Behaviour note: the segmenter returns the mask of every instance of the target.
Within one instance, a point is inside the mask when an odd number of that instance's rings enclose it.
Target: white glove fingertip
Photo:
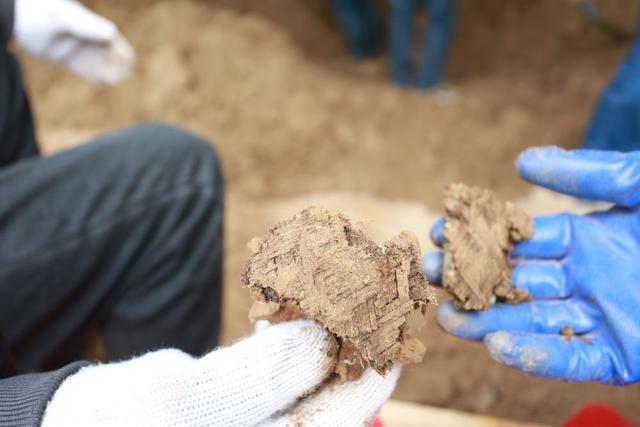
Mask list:
[[[135,61],[135,54],[132,48],[126,39],[119,34],[114,40],[105,46],[97,46],[89,43],[76,49],[75,53],[66,60],[66,64],[69,69],[84,78],[94,83],[104,85],[116,85],[125,79],[131,74]]]
[[[77,2],[69,0],[65,0],[61,3],[67,3],[64,12],[67,16],[63,21],[63,29],[77,37],[84,40],[103,43],[109,42],[115,39],[119,33],[115,24],[109,20],[101,16],[96,14],[81,4]]]
[[[256,320],[254,324],[254,333],[258,333],[263,331],[270,326],[272,326],[270,322],[266,320]]]
[[[136,59],[135,51],[124,36],[118,34],[114,41],[110,44],[105,63],[102,72],[102,83],[108,85],[116,85],[131,75]]]
[[[286,414],[266,421],[260,426],[267,427],[281,427],[293,425],[318,426],[328,425],[342,427],[359,427],[373,420],[381,407],[391,396],[401,372],[401,365],[395,365],[384,377],[371,369],[367,369],[361,378],[355,381],[343,383],[334,382],[329,384],[317,394],[302,401]]]

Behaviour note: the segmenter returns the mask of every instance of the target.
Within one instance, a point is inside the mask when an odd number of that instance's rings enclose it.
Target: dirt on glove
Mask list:
[[[466,310],[480,310],[487,309],[495,302],[517,303],[530,300],[527,290],[515,288],[511,281],[512,265],[510,255],[515,243],[533,237],[534,225],[529,216],[510,202],[502,203],[490,190],[459,184],[451,184],[445,188],[445,213],[443,277],[443,285],[454,297],[459,308]]]
[[[249,314],[251,321],[264,319],[275,322],[309,317],[318,321],[337,337],[340,347],[335,371],[343,381],[357,379],[368,365],[384,374],[394,362],[406,363],[422,361],[425,350],[423,344],[412,335],[424,322],[423,316],[428,305],[435,302],[435,296],[422,273],[419,244],[415,236],[408,232],[403,232],[380,247],[345,217],[319,208],[311,207],[274,226],[263,239],[255,240],[250,244],[253,254],[245,267],[242,284],[249,288],[255,302]]]

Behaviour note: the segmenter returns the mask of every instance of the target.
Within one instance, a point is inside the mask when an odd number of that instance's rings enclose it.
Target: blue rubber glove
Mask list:
[[[640,381],[640,207],[640,152],[624,153],[583,150],[567,151],[553,147],[528,149],[520,155],[517,162],[519,172],[528,181],[555,191],[586,199],[611,202],[617,205],[609,211],[580,216],[565,213],[535,218],[535,234],[533,238],[516,246],[513,256],[521,259],[511,277],[516,287],[528,289],[532,297],[532,302],[513,305],[497,304],[487,311],[462,313],[450,303],[442,305],[437,312],[437,322],[448,332],[467,339],[482,340],[495,359],[510,366],[537,376],[574,381],[595,381],[611,384],[627,384]],[[426,254],[424,259],[425,273],[431,283],[441,283],[442,253]],[[443,225],[442,219],[433,227],[431,236],[435,244],[442,245]],[[577,335],[569,340],[559,334],[565,326],[571,327]]]

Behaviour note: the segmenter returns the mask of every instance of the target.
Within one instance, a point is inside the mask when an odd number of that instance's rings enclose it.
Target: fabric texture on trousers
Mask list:
[[[120,359],[159,347],[176,347],[196,356],[215,346],[219,330],[222,246],[223,185],[216,157],[207,142],[168,126],[153,124],[134,127],[107,135],[87,145],[51,157],[23,160],[0,171],[0,331],[19,371],[56,368],[81,356],[88,335],[93,329],[103,335],[109,358]]]

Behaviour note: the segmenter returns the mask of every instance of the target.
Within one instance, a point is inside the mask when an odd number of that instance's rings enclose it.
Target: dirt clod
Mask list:
[[[560,335],[567,341],[571,341],[574,337],[579,339],[585,343],[591,345],[592,341],[587,337],[582,335],[577,334],[574,329],[570,326],[569,325],[565,325],[560,331]]]
[[[576,335],[575,331],[572,327],[567,325],[568,326],[565,326],[561,329],[560,334],[567,341],[571,341],[572,338]]]
[[[385,243],[383,249],[350,223],[343,215],[312,207],[304,210],[292,218],[273,227],[259,245],[252,245],[257,249],[244,268],[243,285],[248,287],[255,302],[250,314],[251,320],[266,319],[274,322],[303,317],[315,319],[337,336],[341,345],[335,370],[342,380],[357,379],[368,365],[380,373],[386,372],[394,362],[408,363],[421,361],[425,350],[423,344],[411,335],[412,329],[406,321],[411,312],[424,314],[428,305],[436,300],[422,273],[419,245],[414,235],[405,231]]]
[[[512,265],[508,257],[515,243],[533,237],[534,224],[527,214],[509,202],[505,203],[498,200],[493,193],[487,190],[462,184],[452,184],[445,188],[445,219],[444,242],[443,285],[455,298],[458,306],[465,310],[480,310],[489,308],[495,301],[514,303],[530,300],[528,292],[523,289],[516,289],[511,282]]]

